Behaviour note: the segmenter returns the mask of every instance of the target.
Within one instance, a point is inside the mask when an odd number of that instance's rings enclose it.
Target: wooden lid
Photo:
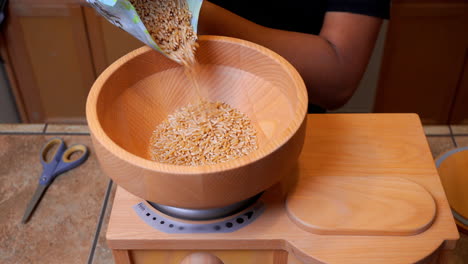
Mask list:
[[[468,187],[468,147],[460,148],[454,149],[443,154],[436,160],[436,164],[440,177],[443,186],[449,203],[451,207],[458,226],[468,232],[468,225],[466,224],[468,217],[468,192],[466,191]]]
[[[402,178],[380,177],[339,177],[329,176],[327,177],[308,177],[301,179],[295,189],[288,197],[286,203],[286,210],[291,219],[302,228],[312,233],[335,235],[413,235],[425,231],[432,223],[436,214],[436,206],[433,198],[422,186]]]

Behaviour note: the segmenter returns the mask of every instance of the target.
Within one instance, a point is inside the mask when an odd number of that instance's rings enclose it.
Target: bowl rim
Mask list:
[[[99,76],[93,84],[88,95],[86,105],[86,117],[91,136],[95,140],[97,140],[102,147],[120,159],[125,161],[135,166],[149,170],[170,174],[186,175],[203,174],[215,174],[233,170],[256,162],[264,158],[273,153],[289,141],[299,129],[306,118],[307,114],[308,96],[306,87],[302,78],[298,72],[288,61],[278,54],[267,48],[252,42],[236,38],[222,36],[204,35],[199,37],[197,41],[214,41],[227,42],[243,46],[257,51],[274,60],[285,69],[285,71],[291,78],[295,84],[298,101],[298,106],[294,112],[294,117],[278,138],[271,140],[262,149],[258,149],[245,156],[225,162],[212,165],[193,166],[177,165],[168,164],[150,160],[139,156],[128,151],[113,141],[107,134],[101,125],[97,113],[97,104],[102,88],[111,75],[118,69],[129,61],[148,52],[158,52],[145,45],[130,52],[120,58],[107,67]]]

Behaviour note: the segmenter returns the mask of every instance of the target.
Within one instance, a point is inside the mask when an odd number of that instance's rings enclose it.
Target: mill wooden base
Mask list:
[[[267,206],[265,212],[251,224],[235,232],[220,234],[165,234],[151,227],[138,217],[132,207],[143,200],[120,188],[117,190],[107,232],[107,243],[113,251],[116,263],[174,263],[222,263],[227,264],[248,263],[407,263],[437,263],[440,253],[453,248],[458,237],[456,228],[419,120],[416,115],[384,114],[360,115],[309,115],[306,141],[297,168],[287,179],[271,188],[261,197]]]

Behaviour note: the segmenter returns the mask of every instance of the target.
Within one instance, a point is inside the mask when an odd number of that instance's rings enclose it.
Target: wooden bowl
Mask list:
[[[205,166],[177,166],[150,161],[148,148],[150,137],[156,126],[177,109],[194,101],[197,95],[181,66],[148,47],[142,47],[124,56],[115,62],[101,74],[94,84],[89,94],[86,109],[87,119],[98,159],[104,172],[119,185],[136,196],[155,203],[184,208],[203,209],[225,206],[248,198],[268,188],[278,181],[292,169],[302,149],[305,131],[308,98],[304,83],[297,71],[284,59],[275,53],[261,46],[238,39],[214,36],[202,36],[199,41],[200,46],[196,56],[200,65],[199,84],[208,100],[225,102],[248,115],[257,131],[258,149],[246,156],[220,164]]]

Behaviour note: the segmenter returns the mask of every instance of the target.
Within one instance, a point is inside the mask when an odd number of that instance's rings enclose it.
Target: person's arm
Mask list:
[[[231,12],[204,0],[199,19],[198,33],[202,35],[220,35],[234,37],[254,42],[275,51],[289,61],[300,73],[308,88],[309,102],[330,110],[338,108],[343,105],[350,99],[357,87],[366,68],[376,40],[383,19],[362,15],[339,12],[327,12],[320,35],[306,34],[273,29],[261,26],[234,14]]]

